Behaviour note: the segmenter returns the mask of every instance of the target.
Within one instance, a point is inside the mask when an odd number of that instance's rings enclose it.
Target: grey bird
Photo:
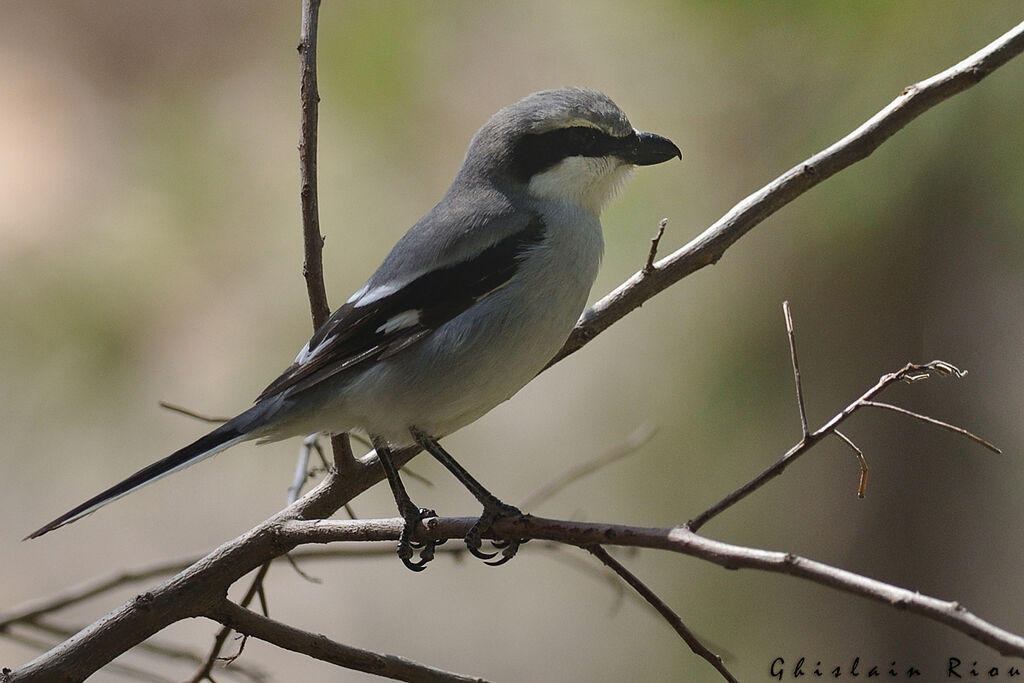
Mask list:
[[[497,555],[480,551],[481,537],[496,519],[521,513],[489,493],[444,451],[437,440],[472,422],[525,386],[560,349],[585,307],[604,249],[599,213],[636,166],[657,164],[682,155],[676,145],[664,137],[635,130],[623,112],[605,94],[589,89],[565,88],[534,93],[494,114],[473,137],[464,160],[445,196],[399,240],[374,274],[318,329],[289,367],[260,394],[252,407],[180,450],[144,468],[28,535],[32,539],[72,522],[149,483],[247,440],[274,441],[293,436],[361,430],[370,437],[406,524],[397,551],[408,568],[421,570],[432,555],[433,546],[412,544],[414,529],[430,511],[414,506],[389,455],[393,449],[418,445],[442,462],[479,499],[485,510],[465,541],[473,554],[490,561]],[[519,543],[505,543],[496,565],[512,557]]]

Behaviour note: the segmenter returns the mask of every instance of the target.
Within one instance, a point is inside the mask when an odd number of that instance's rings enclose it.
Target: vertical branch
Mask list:
[[[299,135],[299,176],[302,187],[300,195],[302,203],[302,231],[305,255],[302,265],[302,275],[306,280],[306,292],[309,296],[309,306],[313,316],[313,327],[314,331],[326,322],[331,313],[331,308],[327,302],[327,290],[324,286],[324,266],[323,261],[324,237],[320,233],[320,206],[317,199],[316,178],[316,139],[319,117],[320,95],[316,83],[316,33],[320,10],[320,0],[302,0],[302,22],[299,35],[299,97],[302,107],[301,131]]]
[[[786,328],[790,351],[792,367],[794,375],[797,401],[801,423],[802,439],[807,439],[809,432],[801,379],[796,348],[794,326],[790,308],[789,301],[783,301],[783,308]]]
[[[300,168],[300,196],[304,245],[303,276],[305,280],[310,307],[314,332],[328,320],[331,312],[327,297],[323,274],[322,255],[324,240],[319,227],[317,178],[317,142],[319,97],[316,72],[317,34],[320,0],[302,0],[298,50],[300,61],[300,100],[301,112],[300,137],[298,145]],[[202,666],[192,679],[191,683],[209,679],[232,628],[225,624],[219,632],[209,653]],[[356,464],[347,436],[343,434],[331,437],[336,470],[352,471]],[[263,582],[274,557],[261,565],[241,604],[246,607],[256,595],[263,596]]]
[[[300,163],[301,201],[304,247],[303,275],[305,279],[311,310],[314,330],[318,328],[328,319],[330,312],[323,276],[322,251],[324,240],[319,227],[317,181],[317,138],[319,97],[316,71],[318,13],[321,0],[302,0],[300,39],[298,47],[300,58],[300,86],[301,120],[300,139],[298,147]]]
[[[330,312],[323,275],[322,252],[324,240],[319,227],[317,176],[317,139],[319,98],[316,67],[318,16],[321,0],[302,0],[299,49],[300,60],[300,90],[301,116],[299,149],[301,189],[300,193],[304,242],[303,273],[310,305],[314,331],[328,320]],[[331,440],[336,468],[343,471],[351,469],[355,461],[347,435],[334,435]]]

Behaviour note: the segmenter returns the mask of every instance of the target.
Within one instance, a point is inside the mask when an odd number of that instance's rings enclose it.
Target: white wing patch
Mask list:
[[[369,289],[365,286],[349,299],[349,303],[353,303],[356,308],[363,307],[390,295],[401,289],[404,285],[397,283],[392,283]]]
[[[375,330],[375,332],[387,335],[399,330],[415,326],[420,322],[421,311],[417,309],[407,310],[393,316]]]
[[[358,300],[366,294],[369,288],[365,283],[362,287],[350,296],[346,303],[352,303]]]
[[[292,363],[299,364],[304,362],[309,356],[309,342],[307,342],[302,348]]]

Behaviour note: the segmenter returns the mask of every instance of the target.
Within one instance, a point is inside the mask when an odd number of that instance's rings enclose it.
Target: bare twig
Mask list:
[[[320,471],[309,471],[309,459],[314,450],[319,456],[326,472],[329,467],[323,449],[319,443],[320,434],[312,434],[303,439],[299,454],[294,471],[292,483],[288,489],[287,504],[293,503],[299,498],[302,488],[309,479]]]
[[[337,643],[323,636],[298,629],[275,621],[239,606],[226,599],[208,609],[205,615],[231,629],[273,644],[279,647],[350,669],[402,681],[450,683],[486,683],[483,678],[466,676],[430,667],[395,655],[381,654]]]
[[[518,502],[518,507],[525,510],[532,509],[549,499],[572,483],[618,460],[628,456],[636,452],[653,437],[657,430],[652,424],[644,423],[622,441],[596,457],[571,467],[536,489]]]
[[[214,642],[206,658],[199,669],[193,676],[189,683],[199,683],[205,680],[211,680],[212,671],[217,662],[222,659],[220,654],[232,630],[228,624],[224,624],[215,637]],[[268,560],[258,570],[249,588],[240,602],[242,608],[247,607],[255,597],[260,596],[264,615],[268,614],[263,589],[263,582],[273,560]],[[241,652],[244,645],[244,637],[237,654],[226,658],[227,663],[233,662]]]
[[[801,430],[802,438],[806,438],[809,434],[808,421],[807,421],[805,404],[796,347],[794,326],[789,303],[788,301],[783,301],[783,308],[786,328],[795,383],[796,396],[801,424]]]
[[[864,455],[861,449],[849,438],[837,429],[834,429],[832,433],[846,443],[854,452],[857,458],[860,469],[860,477],[857,490],[857,497],[862,500],[865,496],[869,469]]]
[[[725,497],[688,522],[686,527],[695,532],[710,520],[760,488],[770,480],[779,475],[793,462],[812,448],[825,437],[835,433],[835,429],[859,409],[868,405],[872,399],[893,383],[910,381],[917,382],[933,374],[962,377],[967,373],[944,361],[933,361],[923,364],[909,363],[899,370],[882,376],[877,383],[814,432],[808,434],[777,461],[754,478]],[[992,448],[991,444],[959,428],[953,430]],[[862,461],[861,487],[865,482],[866,463]]]
[[[894,411],[932,425],[937,426],[963,436],[979,444],[997,454],[1002,454],[1002,450],[990,442],[965,429],[925,415],[920,414],[898,406],[886,403],[868,400],[862,400],[861,405],[880,408]]]
[[[35,626],[40,617],[62,610],[134,583],[145,581],[179,572],[191,566],[200,560],[202,556],[191,556],[152,564],[138,569],[118,571],[102,578],[87,581],[79,585],[38,600],[32,600],[0,614],[0,636],[7,637],[12,627],[20,625]],[[346,559],[368,559],[394,555],[394,550],[389,546],[370,546],[353,547],[303,548],[286,555],[287,559],[304,562]],[[437,553],[458,551],[453,547],[438,548]]]
[[[641,272],[645,276],[650,274],[655,268],[654,262],[657,254],[658,248],[668,222],[668,218],[664,218],[659,221],[658,228],[656,234],[651,240],[651,244],[646,262]]]
[[[660,292],[701,268],[716,263],[730,246],[762,221],[813,187],[869,155],[903,127],[934,106],[976,84],[1024,50],[1024,23],[1021,23],[985,47],[946,70],[914,85],[904,88],[897,98],[852,132],[829,147],[793,167],[765,186],[738,203],[727,213],[688,244],[652,265],[651,272],[639,271],[583,313],[570,338],[548,366],[577,351],[611,325]]]
[[[672,627],[686,643],[694,653],[706,660],[716,669],[725,680],[731,683],[738,683],[737,679],[729,672],[720,656],[710,651],[685,624],[676,612],[669,607],[659,596],[624,566],[616,560],[600,545],[593,545],[583,548],[596,557],[619,576],[649,603]]]

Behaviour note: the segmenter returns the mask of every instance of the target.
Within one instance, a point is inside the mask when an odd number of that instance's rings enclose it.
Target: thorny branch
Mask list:
[[[322,521],[351,499],[384,478],[374,453],[355,461],[350,455],[339,459],[336,450],[336,467],[345,469],[343,478],[333,471],[306,496],[238,538],[222,545],[166,582],[142,594],[24,666],[0,673],[3,683],[83,679],[170,624],[190,617],[221,614],[223,624],[236,618],[227,615],[223,596],[232,584],[256,568],[304,542],[397,540],[402,520]],[[852,133],[795,167],[745,199],[689,244],[642,270],[584,313],[572,335],[551,364],[580,349],[598,334],[644,302],[691,273],[718,261],[727,249],[760,222],[814,186],[865,157],[912,120],[944,100],[972,86],[1024,50],[1024,22],[950,69],[906,89],[892,102]],[[987,623],[957,605],[793,555],[730,545],[696,535],[695,529],[760,486],[821,437],[815,434],[834,433],[846,411],[804,439],[797,449],[753,481],[684,526],[665,529],[646,529],[603,524],[587,524],[528,517],[497,522],[493,530],[495,538],[538,538],[585,547],[600,544],[657,548],[688,554],[728,568],[750,568],[789,574],[905,609],[948,625],[1005,654],[1024,656],[1024,639]],[[319,279],[317,290],[322,289],[322,269],[318,264],[323,239],[316,224],[315,165],[316,86],[315,81],[315,37],[317,0],[303,0],[303,83],[302,194],[304,222],[307,247],[306,283]],[[869,400],[888,383],[956,369],[944,364],[909,365],[883,379],[861,399]],[[420,531],[436,539],[463,537],[475,520],[433,518]],[[412,449],[394,454],[395,464],[401,466],[417,453]],[[314,318],[329,311],[324,295],[323,305],[313,304]]]

